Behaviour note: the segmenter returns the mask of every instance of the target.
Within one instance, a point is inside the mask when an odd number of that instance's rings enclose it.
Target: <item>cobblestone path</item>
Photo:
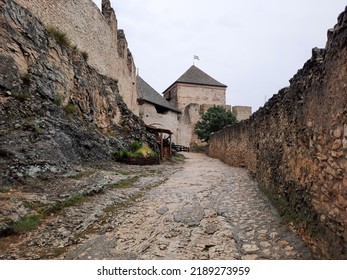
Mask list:
[[[228,166],[216,159],[209,158],[202,154],[186,153],[187,159],[182,169],[170,175],[167,181],[149,191],[138,201],[123,211],[110,213],[107,222],[112,229],[104,234],[91,234],[84,243],[78,245],[65,254],[65,259],[310,259],[311,255],[309,250],[297,235],[281,223],[280,219],[268,201],[258,189],[257,185],[249,176],[246,170]]]

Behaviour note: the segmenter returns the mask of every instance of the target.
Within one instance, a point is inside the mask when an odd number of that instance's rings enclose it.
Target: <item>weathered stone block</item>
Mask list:
[[[333,144],[332,149],[333,150],[338,150],[342,145],[342,140],[338,139],[336,139]]]

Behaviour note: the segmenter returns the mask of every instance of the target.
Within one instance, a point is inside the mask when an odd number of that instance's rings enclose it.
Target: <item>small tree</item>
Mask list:
[[[195,128],[195,132],[199,139],[204,142],[208,142],[212,133],[220,130],[224,128],[225,126],[230,125],[237,123],[237,120],[234,114],[229,110],[224,109],[223,107],[214,105],[214,106],[210,108],[202,114],[200,120],[196,123]]]

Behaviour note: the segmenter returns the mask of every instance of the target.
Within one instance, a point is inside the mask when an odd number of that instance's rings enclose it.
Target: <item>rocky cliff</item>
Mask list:
[[[48,28],[54,27],[65,33],[68,37],[72,44],[77,46],[82,51],[88,54],[88,64],[94,68],[101,74],[117,80],[118,82],[119,93],[128,107],[134,114],[138,115],[138,109],[136,87],[136,67],[131,53],[128,48],[128,44],[123,31],[118,29],[117,17],[113,8],[112,8],[110,0],[102,0],[101,11],[92,0],[39,0],[15,0],[15,2],[28,10],[35,16]]]
[[[48,30],[44,26],[34,15],[11,0],[0,0],[0,187],[0,191],[17,183],[44,173],[62,173],[76,164],[109,159],[111,151],[127,148],[131,141],[139,140],[154,147],[155,143],[153,135],[147,133],[143,122],[129,111],[119,94],[117,81],[102,75],[88,65],[88,54],[81,51],[71,43],[65,34],[53,28]]]
[[[227,163],[248,168],[254,175],[262,188],[277,206],[284,217],[290,222],[294,222],[305,240],[312,245],[317,258],[347,258],[347,9],[339,16],[337,25],[328,32],[328,41],[325,49],[313,49],[312,56],[290,81],[290,87],[282,89],[248,120],[215,134],[211,139],[209,152],[211,156],[220,158]]]

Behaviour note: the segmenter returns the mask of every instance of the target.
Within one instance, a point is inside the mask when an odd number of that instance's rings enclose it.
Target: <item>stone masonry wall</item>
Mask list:
[[[205,104],[220,105],[226,105],[226,88],[221,88],[209,86],[205,86],[199,85],[199,86],[187,84],[178,84],[177,95],[178,104],[177,105],[179,110],[183,111],[186,106],[192,103],[201,105]]]
[[[145,125],[153,125],[158,127],[161,128],[167,129],[173,132],[172,139],[173,143],[178,143],[177,140],[177,134],[178,122],[177,117],[178,113],[171,111],[166,112],[165,114],[158,114],[154,105],[147,103],[145,103],[140,106],[140,116],[142,120],[147,124]]]
[[[80,50],[88,53],[88,63],[102,74],[111,78],[118,80],[120,92],[129,108],[137,114],[138,110],[137,103],[132,101],[136,96],[136,90],[135,81],[136,73],[133,59],[130,52],[128,52],[125,36],[120,37],[121,42],[118,42],[117,20],[113,9],[111,8],[110,1],[102,1],[102,13],[92,0],[44,0],[40,1],[34,0],[16,0],[17,3],[31,11],[36,17],[40,19],[47,28],[54,27],[67,34],[71,44],[76,45]],[[118,52],[123,52],[125,48],[125,55],[120,56]],[[129,65],[126,71],[123,69],[125,65]],[[117,48],[121,46],[122,51]]]
[[[249,118],[252,114],[252,107],[246,106],[233,106],[232,109],[233,114],[234,114],[238,121],[245,120]]]
[[[177,107],[182,113],[179,117],[179,123],[177,132],[176,143],[177,144],[189,147],[194,146],[199,146],[203,144],[194,133],[194,127],[200,118],[200,114],[214,105],[217,105],[225,107],[226,99],[226,88],[202,85],[176,83],[168,89],[164,95],[164,97]]]
[[[258,181],[260,186],[278,207],[283,217],[295,223],[305,240],[311,244],[317,258],[347,259],[347,9],[339,16],[337,25],[328,32],[328,41],[325,49],[313,49],[312,57],[290,81],[290,87],[282,89],[278,94],[273,96],[268,102],[249,119],[213,135],[210,142],[209,151],[210,156],[219,158],[231,165],[247,167]]]

